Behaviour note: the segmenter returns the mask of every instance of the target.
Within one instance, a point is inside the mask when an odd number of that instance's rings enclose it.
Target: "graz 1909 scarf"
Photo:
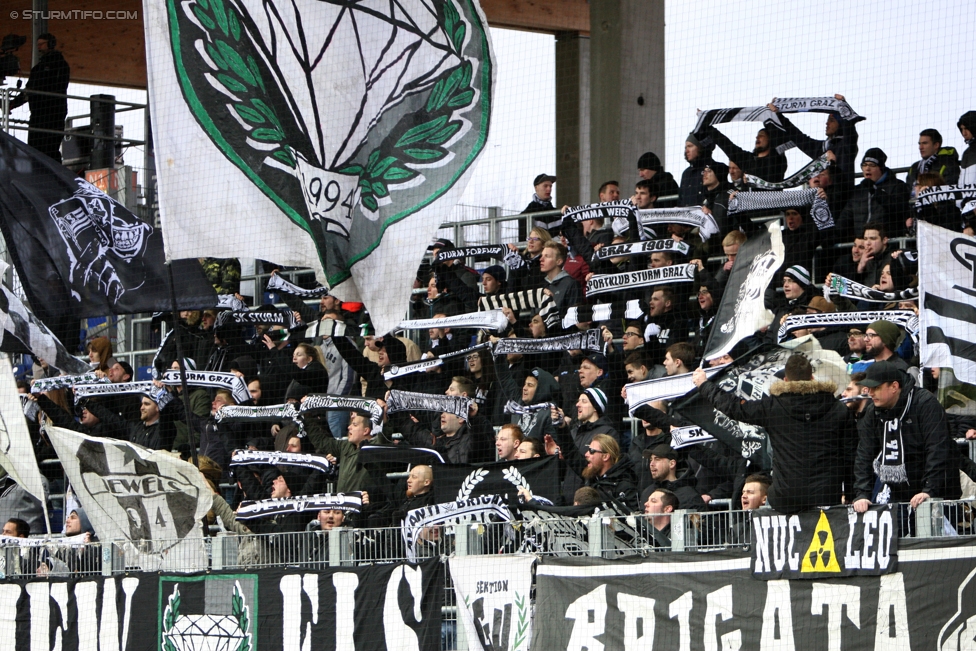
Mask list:
[[[513,354],[542,354],[555,351],[570,350],[591,350],[598,351],[602,350],[602,338],[598,329],[591,329],[586,331],[555,337],[532,339],[525,338],[501,339],[494,344],[492,351],[494,356]]]
[[[720,231],[719,227],[713,216],[702,211],[700,207],[687,207],[685,208],[669,208],[647,209],[638,211],[641,225],[644,229],[649,228],[653,229],[658,226],[669,224],[680,224],[699,229],[699,235],[704,242]]]
[[[753,211],[769,211],[788,208],[796,208],[811,205],[810,214],[819,231],[834,226],[834,220],[826,201],[818,197],[816,189],[803,189],[786,192],[773,191],[763,192],[739,192],[729,199],[728,211],[729,215]]]
[[[658,239],[656,240],[648,240],[618,244],[604,245],[595,252],[597,258],[602,260],[617,257],[628,257],[648,254],[661,251],[669,251],[687,255],[691,247],[686,243],[671,239]]]
[[[877,290],[837,274],[832,274],[829,282],[823,286],[824,297],[829,299],[830,295],[838,295],[843,297],[861,301],[883,303],[918,300],[918,288],[910,288],[893,292],[888,292]]]
[[[883,311],[841,312],[794,315],[788,316],[778,330],[778,341],[782,342],[788,333],[798,329],[825,327],[866,325],[879,320],[886,320],[903,328],[916,341],[919,335],[919,318],[914,312],[905,310]]]
[[[593,275],[586,283],[586,295],[590,296],[615,291],[648,287],[679,282],[690,282],[694,280],[697,267],[691,263],[612,274]]]
[[[251,396],[246,386],[241,378],[231,373],[227,373],[208,371],[185,371],[187,386],[200,386],[226,390],[230,391],[236,403],[243,403],[251,400]],[[176,370],[167,370],[163,376],[162,383],[168,386],[181,386],[180,371]]]
[[[469,411],[474,399],[460,396],[450,396],[438,394],[430,394],[391,390],[387,399],[387,413],[395,413],[405,411],[429,411],[455,414],[458,418],[466,421],[470,417]]]
[[[476,497],[464,498],[456,501],[433,505],[408,511],[402,523],[402,534],[406,547],[408,560],[413,561],[417,559],[417,543],[422,540],[422,532],[431,527],[476,522],[486,524],[496,522],[511,522],[514,517],[503,499],[496,495],[483,495]]]
[[[358,492],[351,493],[321,494],[283,498],[275,498],[253,501],[242,501],[236,512],[236,519],[243,521],[266,518],[284,514],[297,513],[316,513],[322,510],[339,510],[345,512],[358,513],[362,508],[362,494]]]

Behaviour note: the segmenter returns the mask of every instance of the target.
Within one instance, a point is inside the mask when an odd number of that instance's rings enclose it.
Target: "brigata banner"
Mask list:
[[[530,595],[532,583],[532,567],[536,559],[533,555],[525,554],[516,556],[506,555],[451,557],[449,566],[457,598],[459,616],[466,634],[469,649],[481,648],[487,651],[503,649],[510,651],[528,651],[531,638],[531,614]]]
[[[971,648],[976,610],[976,541],[972,537],[935,540],[902,540],[896,572],[879,576],[851,576],[841,579],[756,581],[752,574],[750,552],[718,551],[705,554],[659,554],[626,560],[542,557],[536,571],[536,621],[546,624],[533,626],[532,650],[680,649],[684,651],[788,649],[797,651],[863,649],[882,651],[962,650]]]
[[[0,627],[12,648],[31,649],[59,648],[65,651],[112,649],[124,651],[195,651],[199,650],[266,651],[309,649],[342,649],[352,651],[417,651],[440,648],[441,610],[444,602],[443,571],[438,560],[419,565],[395,564],[315,570],[279,569],[182,575],[131,572],[123,577],[87,577],[83,580],[18,582],[7,581],[0,592]]]
[[[856,513],[852,507],[842,507],[809,511],[787,516],[773,511],[756,511],[752,519],[753,536],[752,555],[752,567],[755,578],[766,580],[783,579],[817,579],[845,576],[890,574],[896,570],[898,546],[897,511],[890,505],[872,506],[866,513]]]

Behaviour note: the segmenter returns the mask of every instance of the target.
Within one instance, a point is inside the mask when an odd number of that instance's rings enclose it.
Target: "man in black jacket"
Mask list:
[[[718,147],[746,174],[753,175],[770,182],[779,182],[784,179],[787,166],[787,160],[785,155],[774,150],[770,145],[770,138],[765,128],[759,130],[756,136],[753,152],[749,152],[739,147],[717,129],[710,126],[707,130],[708,136],[713,139]]]
[[[696,369],[692,377],[703,399],[730,418],[766,428],[773,452],[772,483],[768,497],[773,508],[784,513],[795,513],[816,507],[840,504],[842,485],[849,473],[845,466],[845,442],[856,436],[853,415],[834,395],[837,389],[835,383],[814,380],[811,363],[803,354],[795,353],[787,360],[784,381],[774,382],[770,388],[770,394],[759,400],[740,400],[735,394],[723,392],[718,385],[708,381],[703,369]]]
[[[714,141],[701,141],[696,134],[689,134],[686,139],[684,156],[689,165],[682,174],[680,185],[678,206],[700,206],[703,198],[703,189],[702,174],[706,165],[712,161],[711,156],[714,146]]]
[[[914,508],[929,498],[958,499],[960,495],[958,456],[948,427],[946,413],[933,394],[916,384],[911,377],[889,362],[876,362],[869,366],[860,385],[868,387],[873,404],[868,405],[858,427],[860,435],[855,466],[855,481],[856,499],[853,504],[856,511],[864,513],[872,503],[907,502]],[[882,487],[875,496],[875,483],[880,483]]]
[[[678,478],[677,473],[677,452],[665,443],[643,451],[643,456],[649,466],[650,483],[645,486],[641,486],[642,494],[647,494],[648,490],[656,490],[665,489],[675,494],[678,498],[683,509],[702,511],[706,510],[706,505],[701,495],[696,488],[694,476],[689,474]]]
[[[586,448],[585,454],[580,454],[565,428],[556,429],[556,441],[559,445],[565,461],[571,470],[584,480],[585,484],[598,490],[605,499],[619,504],[629,512],[637,511],[639,494],[638,496],[636,475],[629,460],[621,456],[620,447],[613,438],[605,434],[597,434]]]
[[[650,194],[650,208],[660,208],[673,206],[677,203],[676,199],[659,200],[659,197],[679,195],[679,186],[671,174],[665,171],[658,156],[652,152],[646,152],[638,159],[638,174],[641,179],[650,183],[647,187]]]
[[[60,144],[63,138],[62,134],[41,132],[34,129],[44,129],[56,131],[64,131],[67,112],[67,98],[30,93],[36,91],[66,95],[69,83],[70,69],[62,54],[55,49],[57,43],[53,34],[43,33],[37,37],[37,46],[40,57],[39,61],[31,70],[24,92],[11,100],[9,108],[13,109],[29,102],[30,111],[28,144],[61,164]]]
[[[907,231],[906,220],[912,216],[909,204],[911,193],[907,185],[896,177],[886,166],[887,155],[880,148],[871,148],[865,154],[860,167],[865,178],[858,184],[837,221],[840,236],[848,239],[861,232],[868,223],[877,223],[882,225],[889,236],[898,237]]]

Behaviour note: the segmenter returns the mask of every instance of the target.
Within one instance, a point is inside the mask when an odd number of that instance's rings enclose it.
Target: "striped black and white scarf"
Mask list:
[[[281,292],[305,298],[318,298],[325,295],[328,295],[329,291],[327,287],[320,287],[312,289],[304,289],[286,280],[280,274],[274,274],[269,278],[266,290],[269,292]]]
[[[521,405],[517,402],[513,400],[508,400],[504,407],[504,413],[509,414],[522,416],[527,415],[533,415],[544,410],[550,410],[554,403],[546,402],[529,405]]]
[[[569,208],[562,217],[575,222],[598,219],[607,219],[612,220],[623,218],[636,217],[636,207],[628,200],[623,201],[597,203]]]
[[[94,372],[77,375],[63,375],[46,378],[41,378],[34,380],[31,386],[31,394],[37,394],[54,390],[73,387],[79,385],[101,383],[111,383],[107,377],[99,378]]]
[[[654,401],[673,399],[684,395],[695,388],[692,378],[692,373],[676,375],[652,379],[625,385],[629,412],[632,416],[636,408]],[[711,377],[726,367],[728,365],[723,365],[704,369],[707,377]]]
[[[635,299],[626,301],[615,301],[610,303],[574,306],[568,309],[562,323],[563,329],[568,329],[581,323],[600,322],[618,319],[634,320],[643,317],[647,311],[646,303],[642,300]]]
[[[781,113],[811,112],[826,113],[834,112],[838,113],[842,119],[855,123],[866,118],[856,114],[847,102],[831,97],[810,97],[806,98],[776,98],[772,102]],[[781,123],[776,113],[764,106],[719,109],[699,111],[694,133],[707,126],[731,122],[754,121],[762,122],[771,121],[778,125]]]
[[[893,323],[905,329],[912,339],[917,341],[919,333],[919,318],[913,311],[904,310],[878,311],[842,312],[793,315],[788,316],[779,328],[778,335],[778,341],[782,342],[790,332],[800,329],[842,326],[857,326],[869,324],[879,320],[885,320]]]
[[[893,292],[886,292],[872,288],[837,274],[832,274],[830,281],[823,286],[823,296],[829,300],[831,295],[838,295],[846,298],[868,302],[885,303],[918,300],[918,288],[910,288]]]
[[[242,501],[236,513],[236,519],[240,521],[252,520],[294,513],[310,513],[325,510],[340,510],[344,512],[359,512],[362,508],[362,495],[359,491],[350,493],[322,494],[284,498],[276,498],[254,501]]]
[[[905,465],[905,454],[902,433],[902,428],[905,417],[912,405],[915,390],[913,386],[908,393],[904,407],[899,416],[892,418],[880,418],[883,429],[883,446],[873,463],[874,471],[881,481],[888,484],[902,484],[908,482],[907,471]]]
[[[641,227],[654,229],[669,224],[681,224],[699,229],[699,235],[704,242],[720,231],[719,226],[712,215],[704,213],[700,207],[682,207],[680,208],[665,208],[638,210]]]
[[[468,397],[421,393],[391,390],[387,399],[387,413],[394,413],[408,411],[426,411],[455,414],[459,419],[467,421],[470,417],[469,412],[474,400]]]
[[[214,416],[216,422],[220,423],[225,422],[235,423],[252,421],[257,422],[279,422],[286,419],[292,420],[299,428],[300,436],[305,437],[304,428],[297,409],[291,404],[267,406],[226,406],[220,409]]]
[[[603,246],[595,252],[597,258],[603,260],[615,257],[628,257],[666,251],[687,255],[691,249],[687,243],[671,239],[656,239],[641,241],[607,245]]]
[[[561,336],[535,339],[531,338],[511,338],[501,339],[493,345],[492,352],[494,356],[513,354],[543,354],[556,351],[585,350],[602,351],[602,338],[598,329],[591,329],[586,331]]]
[[[157,388],[152,381],[143,381],[139,382],[111,383],[84,384],[74,386],[74,399],[76,403],[87,398],[126,394],[140,394],[149,395],[154,397],[162,393],[169,393],[163,388]]]
[[[810,214],[819,231],[834,226],[834,220],[826,201],[817,196],[816,189],[803,189],[786,192],[774,191],[762,192],[740,192],[729,198],[728,215],[753,211],[768,211],[811,206]]]
[[[434,328],[477,328],[489,330],[500,331],[507,329],[509,323],[507,318],[501,309],[492,309],[488,310],[446,317],[423,319],[410,319],[401,321],[395,328],[402,330],[426,330]]]
[[[349,396],[342,396],[322,394],[310,394],[305,399],[300,408],[300,414],[313,413],[319,411],[354,411],[365,414],[369,414],[372,422],[376,423],[382,421],[383,408],[374,400]]]
[[[241,404],[251,400],[251,396],[246,386],[241,378],[231,373],[227,373],[208,371],[187,371],[185,373],[187,385],[221,389],[230,391],[236,403]],[[181,386],[180,370],[168,370],[163,375],[162,384],[169,386]]]
[[[233,451],[229,466],[263,465],[300,467],[313,469],[328,474],[335,474],[338,466],[331,462],[324,456],[311,454],[246,450],[240,449]]]
[[[479,306],[480,310],[494,310],[507,307],[517,314],[522,311],[536,311],[546,324],[547,329],[556,326],[560,321],[560,316],[558,308],[550,295],[545,293],[544,287],[534,290],[530,290],[485,296],[480,299]]]
[[[809,180],[813,178],[829,167],[830,162],[825,154],[819,158],[815,159],[792,175],[780,182],[770,182],[753,175],[745,175],[745,182],[754,187],[761,190],[780,190],[792,188],[807,184]]]
[[[417,556],[417,546],[420,532],[428,527],[460,524],[474,522],[487,524],[493,522],[511,522],[514,517],[503,499],[496,495],[483,495],[476,497],[471,497],[453,502],[438,504],[408,511],[402,523],[402,534],[406,547],[408,560],[415,561]]]
[[[679,282],[689,282],[695,279],[697,267],[690,263],[612,274],[593,275],[586,283],[586,293],[587,297],[614,291],[642,288]]]
[[[976,185],[943,185],[929,188],[919,194],[915,201],[915,208],[920,211],[924,207],[936,203],[950,201],[962,202],[968,205],[968,202],[976,201]]]

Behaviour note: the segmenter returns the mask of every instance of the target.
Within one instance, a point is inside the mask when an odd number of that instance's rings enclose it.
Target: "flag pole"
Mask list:
[[[183,347],[180,334],[178,330],[179,320],[175,290],[175,283],[173,275],[171,262],[166,260],[170,283],[170,290],[172,309],[173,326],[176,337],[177,360],[180,376],[180,383],[190,447],[192,462],[195,467],[199,468],[199,463],[197,451],[197,444],[194,439],[194,429],[191,422],[191,410],[185,373]]]

